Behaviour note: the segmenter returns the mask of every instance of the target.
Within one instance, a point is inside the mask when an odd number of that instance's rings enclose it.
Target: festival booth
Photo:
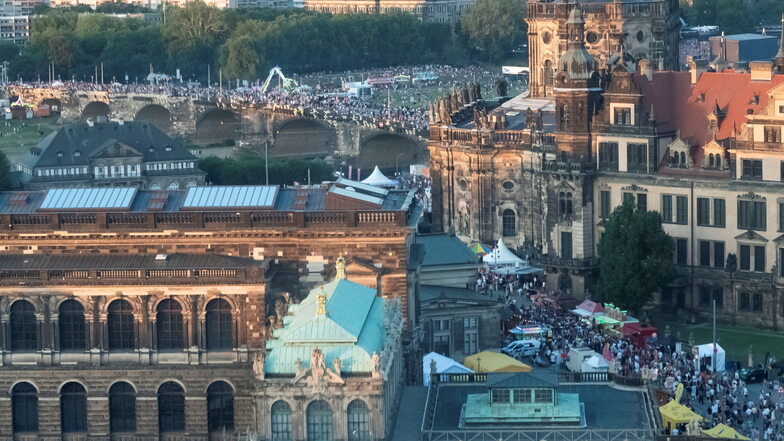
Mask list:
[[[378,187],[394,187],[398,185],[398,181],[392,180],[386,177],[380,170],[378,166],[375,166],[373,172],[366,178],[361,181],[361,183]]]
[[[675,428],[677,424],[687,424],[694,420],[701,421],[704,419],[699,415],[686,406],[681,404],[677,400],[673,400],[658,408],[662,418],[662,425],[666,427],[671,431]]]
[[[470,369],[478,373],[495,372],[531,372],[531,367],[513,358],[501,353],[485,351],[466,357],[463,364]]]
[[[519,325],[506,331],[514,335],[516,340],[545,338],[549,340],[552,336],[552,332],[550,328],[536,325]]]
[[[462,364],[450,358],[434,352],[432,352],[423,356],[423,378],[424,386],[429,386],[433,367],[435,367],[436,373],[455,374],[469,374],[475,372]],[[434,362],[436,366],[432,366]]]
[[[708,370],[714,370],[714,361],[713,359],[714,353],[713,343],[707,343],[709,344],[704,344],[693,347],[692,352],[696,351],[696,355],[702,368],[703,364]],[[715,371],[722,372],[725,370],[726,351],[716,342],[716,350]]]
[[[414,73],[413,81],[415,84],[422,83],[426,83],[438,81],[439,76],[432,72],[429,71],[425,72]]]
[[[724,424],[719,424],[713,428],[707,430],[703,430],[702,434],[707,437],[714,438],[726,439],[745,440],[749,441],[751,438],[746,437],[739,433],[734,429]]]
[[[601,314],[604,312],[604,308],[600,303],[594,302],[590,300],[585,300],[576,307],[577,308],[571,310],[570,312],[575,315],[579,316],[583,318],[591,318]]]
[[[488,253],[482,256],[482,262],[486,265],[491,268],[494,273],[505,275],[530,275],[543,272],[543,269],[532,267],[524,260],[515,255],[505,244],[500,237],[495,248]]]
[[[645,325],[640,323],[625,323],[619,330],[624,337],[631,339],[635,346],[640,347],[645,346],[646,342],[651,338],[656,338],[658,335],[658,329],[654,327]]]
[[[371,77],[367,78],[366,82],[371,85],[377,87],[383,87],[391,85],[394,81],[394,77],[390,76],[379,76],[377,77]]]

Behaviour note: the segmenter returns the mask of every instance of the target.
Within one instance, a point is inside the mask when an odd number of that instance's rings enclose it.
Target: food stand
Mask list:
[[[466,357],[464,361],[464,366],[478,373],[495,372],[531,372],[531,367],[515,359],[504,354],[488,351],[484,351],[479,353]]]

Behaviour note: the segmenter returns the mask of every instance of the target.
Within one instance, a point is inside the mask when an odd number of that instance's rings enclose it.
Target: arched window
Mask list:
[[[514,211],[510,209],[505,209],[502,214],[502,233],[504,237],[514,237],[516,234],[516,215]]]
[[[111,433],[131,433],[136,431],[136,393],[132,385],[126,382],[117,382],[109,389],[109,401],[110,429]]]
[[[547,86],[552,86],[553,84],[553,69],[552,64],[553,64],[551,60],[546,60],[544,64],[544,85]]]
[[[720,154],[716,154],[715,157],[715,167],[717,168],[721,168],[721,156]]]
[[[354,400],[347,406],[347,417],[348,439],[350,441],[366,441],[370,440],[369,410],[365,402],[361,400]]]
[[[108,328],[108,342],[109,350],[132,350],[135,346],[135,337],[133,309],[129,302],[125,300],[119,299],[114,301],[109,305],[108,310],[107,322]]]
[[[184,346],[182,308],[178,301],[171,299],[165,299],[158,304],[157,311],[157,320],[156,324],[158,348],[160,350],[171,350],[182,349]]]
[[[308,405],[306,410],[307,430],[307,441],[332,441],[332,411],[328,403],[322,400],[315,400]]]
[[[233,348],[233,340],[232,331],[233,325],[231,307],[229,303],[224,299],[214,299],[206,305],[206,342],[208,350],[224,350]]]
[[[709,167],[713,168],[714,166],[714,156],[711,152],[711,154],[709,154]]]
[[[161,385],[158,391],[158,406],[159,428],[159,433],[181,432],[185,430],[185,402],[184,391],[178,383],[169,381]]]
[[[208,424],[208,429],[210,433],[226,431],[227,432],[233,431],[234,425],[234,396],[232,387],[227,382],[219,381],[211,384],[207,390]]]
[[[87,401],[86,392],[83,386],[76,382],[69,382],[62,386],[60,394],[61,430],[64,433],[78,433],[87,431]]]
[[[20,300],[13,303],[10,309],[11,350],[16,351],[32,351],[37,349],[37,326],[34,306],[29,302],[24,300]]]
[[[179,190],[179,184],[175,182],[172,182],[167,188],[167,190],[173,191],[174,190]]]
[[[677,166],[679,162],[679,156],[678,152],[674,152],[671,159],[671,165],[673,166]]]
[[[74,351],[86,349],[86,325],[83,305],[75,300],[71,299],[65,301],[60,305],[58,319],[60,342],[60,349],[64,351]]]
[[[291,441],[293,428],[292,425],[292,413],[291,408],[287,402],[280,400],[274,403],[271,408],[271,432],[273,441]]]
[[[38,400],[37,391],[32,384],[25,382],[20,382],[15,385],[12,390],[12,419],[13,433],[27,433],[38,432]]]
[[[680,165],[682,166],[686,166],[686,159],[685,152],[680,152]]]

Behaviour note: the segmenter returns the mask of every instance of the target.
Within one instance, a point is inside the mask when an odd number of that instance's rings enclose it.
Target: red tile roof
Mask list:
[[[713,135],[709,129],[709,117],[718,108],[724,115],[720,120],[716,140],[723,140],[735,136],[746,122],[746,116],[749,109],[756,113],[765,108],[768,99],[767,92],[774,87],[784,82],[784,75],[774,75],[771,81],[752,81],[749,73],[723,72],[704,72],[695,85],[691,85],[689,72],[664,72],[654,72],[651,82],[642,74],[635,74],[635,79],[640,86],[646,110],[653,106],[656,120],[661,128],[679,130],[681,138],[692,145],[701,146],[710,141]]]

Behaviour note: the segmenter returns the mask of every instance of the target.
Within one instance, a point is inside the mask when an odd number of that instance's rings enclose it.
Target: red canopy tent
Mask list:
[[[631,338],[635,346],[644,346],[647,338],[658,335],[658,329],[654,327],[645,325],[640,323],[625,323],[619,330],[622,336]]]

